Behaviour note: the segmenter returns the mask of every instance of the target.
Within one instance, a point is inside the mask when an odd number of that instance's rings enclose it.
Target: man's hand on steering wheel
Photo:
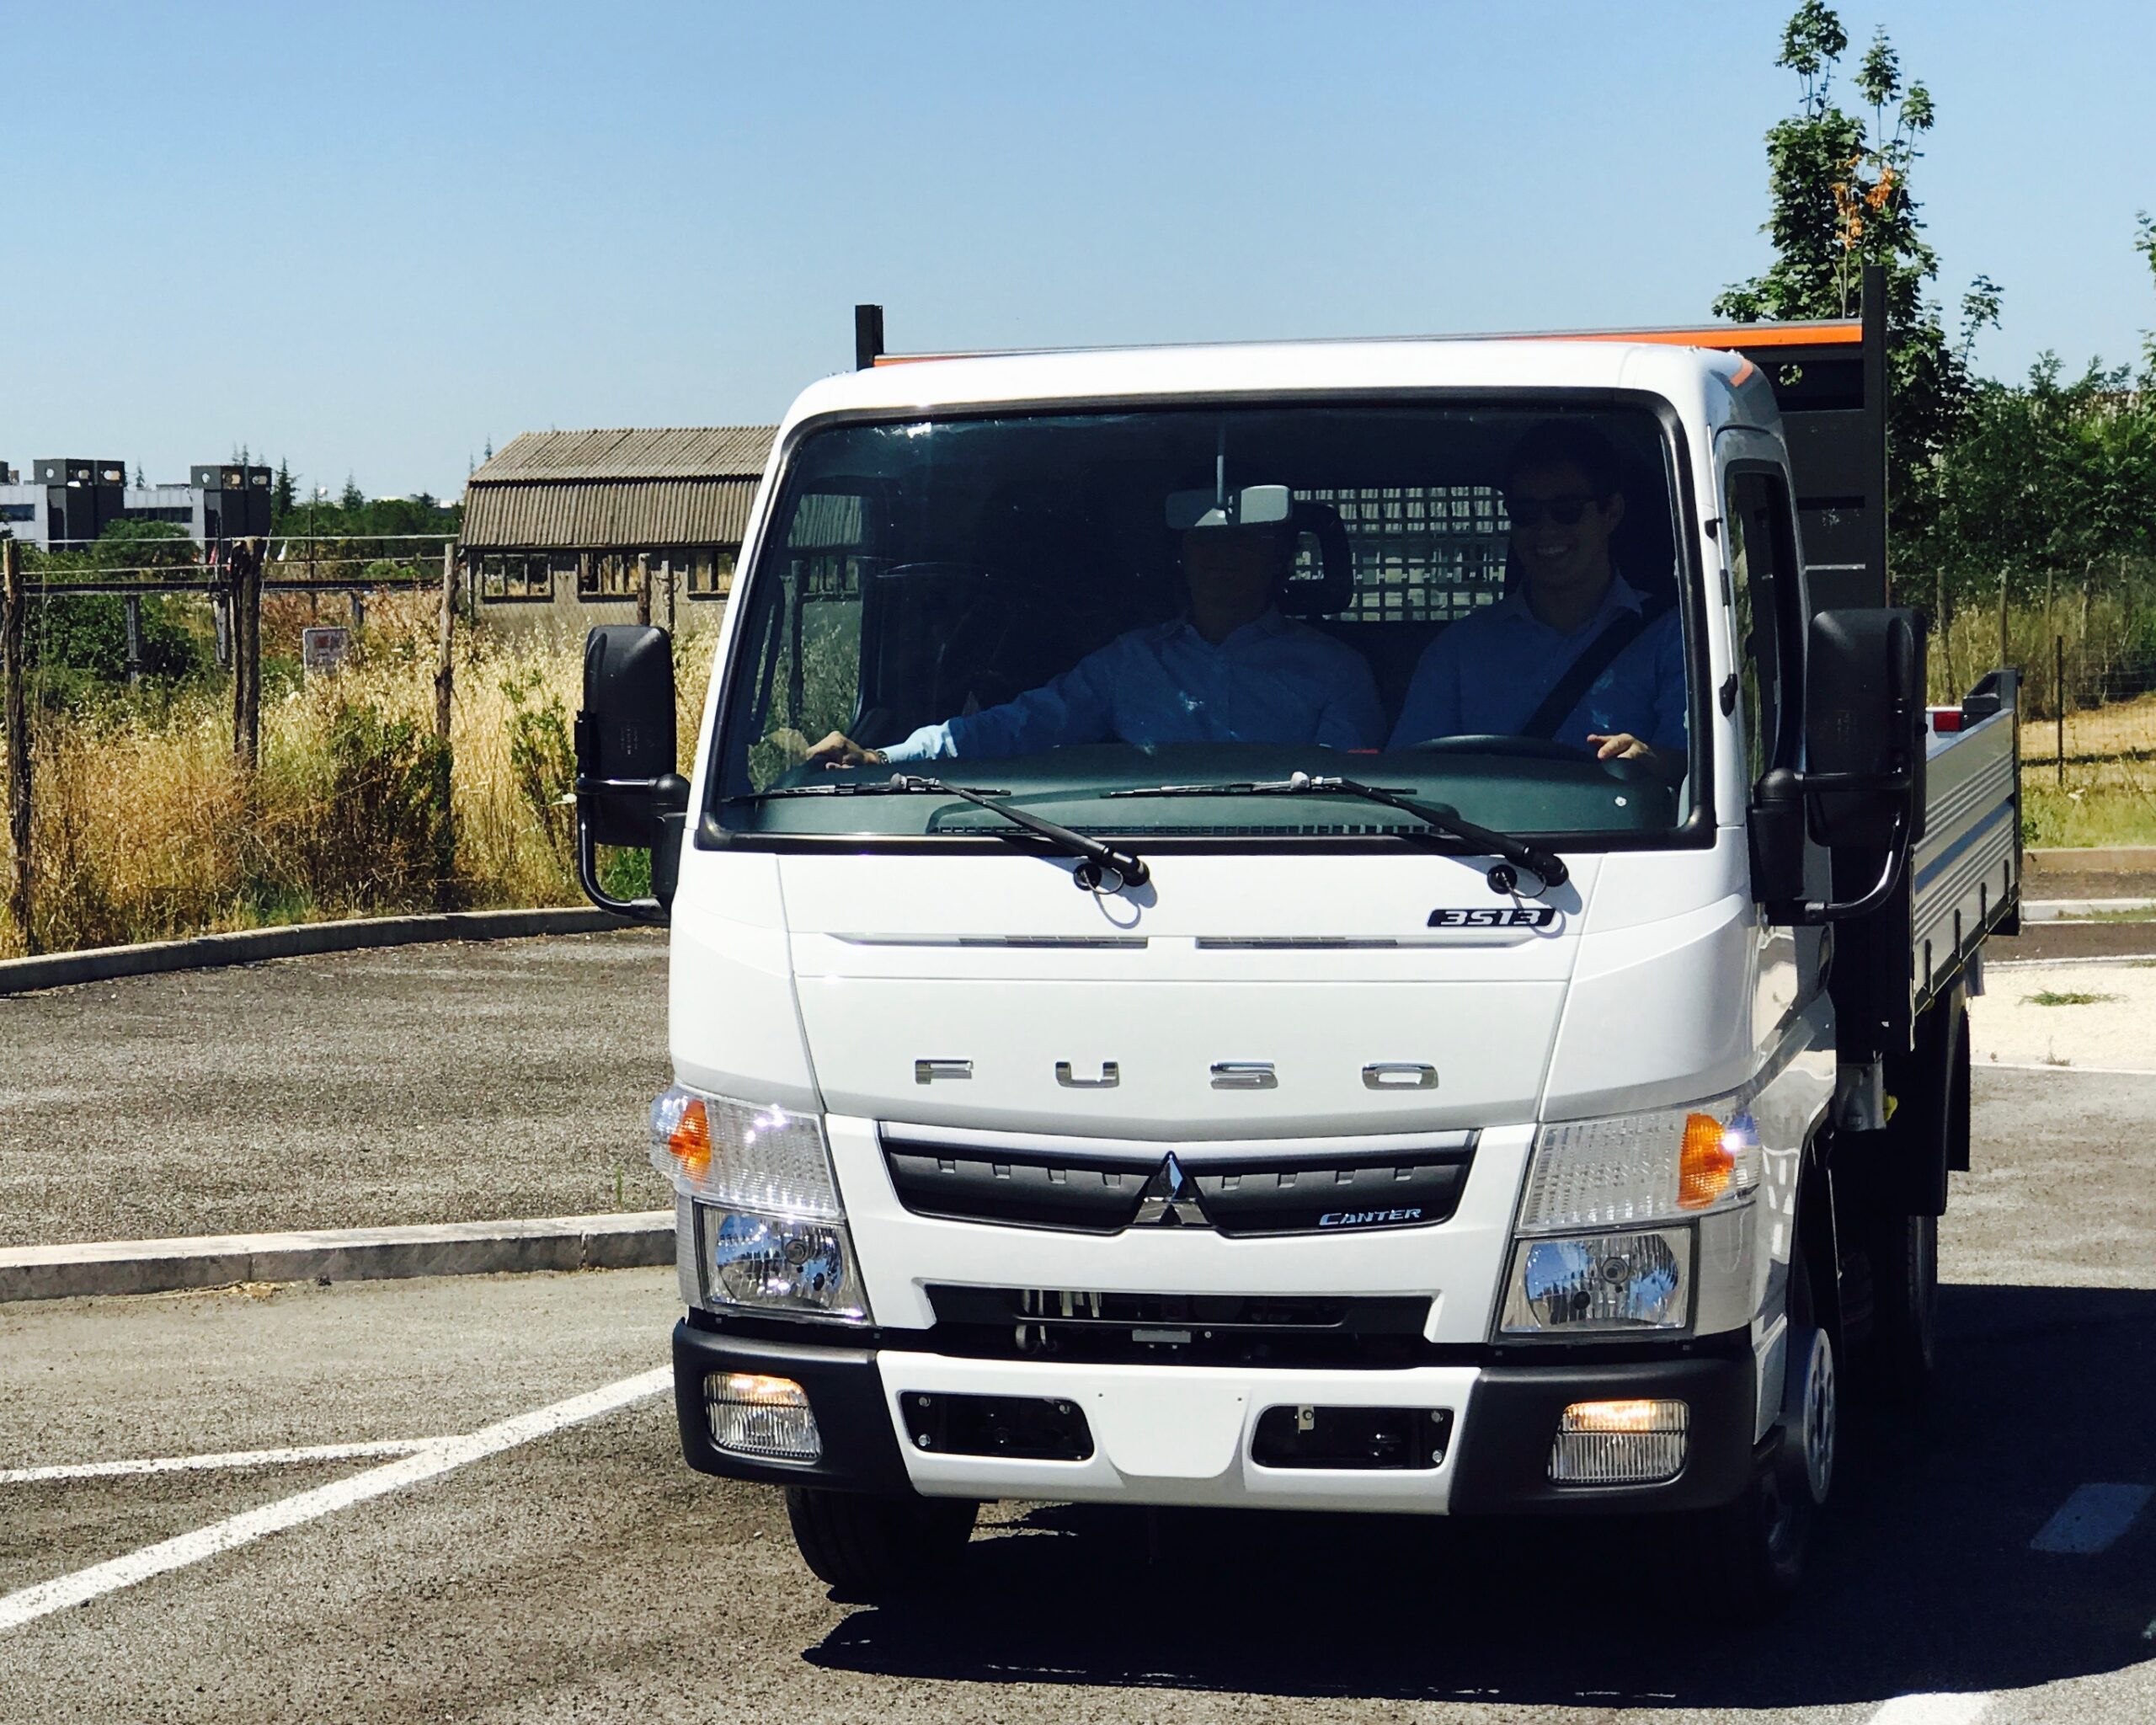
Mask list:
[[[1629,732],[1604,734],[1590,734],[1587,740],[1589,744],[1597,745],[1596,758],[1601,760],[1649,758],[1655,753],[1651,746]]]
[[[838,731],[833,730],[808,751],[807,760],[832,771],[881,764],[887,759],[880,750],[863,748]]]

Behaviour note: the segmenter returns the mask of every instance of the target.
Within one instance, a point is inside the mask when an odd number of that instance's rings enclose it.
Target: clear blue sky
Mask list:
[[[1758,3],[914,4],[290,6],[196,3],[9,8],[0,105],[10,239],[0,262],[0,457],[120,456],[168,479],[242,443],[318,483],[454,494],[482,447],[530,428],[767,421],[809,380],[850,363],[851,304],[880,300],[899,349],[1557,327],[1688,319],[1765,259],[1763,131],[1795,103],[1796,80],[1770,65],[1790,0]],[[2005,328],[1978,350],[1986,370],[2018,373],[2041,350],[2128,360],[2156,318],[2156,288],[2131,245],[2134,211],[2156,208],[2156,9],[2143,5],[1876,0],[1840,8],[1856,55],[1881,22],[1940,109],[1919,182],[1950,308],[1977,270],[2005,287]]]

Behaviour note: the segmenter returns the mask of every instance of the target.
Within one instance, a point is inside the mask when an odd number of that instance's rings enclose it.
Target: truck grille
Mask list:
[[[1198,1226],[1232,1236],[1281,1236],[1431,1226],[1449,1220],[1455,1210],[1471,1163],[1476,1135],[1461,1132],[1417,1140],[1410,1148],[1199,1151],[1201,1162],[1167,1147],[994,1146],[920,1140],[885,1129],[882,1147],[894,1190],[909,1211],[928,1217],[1108,1235],[1141,1226]]]
[[[1414,1364],[1423,1354],[1422,1334],[1431,1307],[1428,1294],[1370,1296],[1183,1294],[930,1284],[926,1290],[937,1319],[931,1344],[940,1351],[998,1359],[1051,1358],[1094,1363],[1169,1360],[1193,1365],[1399,1366]]]

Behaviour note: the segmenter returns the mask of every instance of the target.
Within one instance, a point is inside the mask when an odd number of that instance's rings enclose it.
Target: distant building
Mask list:
[[[200,545],[221,531],[227,537],[267,533],[270,469],[237,465],[195,467],[189,482],[139,486],[128,483],[125,461],[43,457],[32,462],[26,477],[23,470],[0,464],[0,529],[19,542],[45,550],[86,549],[116,520],[153,521],[179,526]],[[244,512],[236,507],[235,498],[244,489],[253,506]]]
[[[635,621],[640,593],[648,593],[651,620],[668,623],[686,608],[724,601],[755,494],[776,435],[776,426],[526,433],[515,438],[471,476],[465,492],[462,549],[474,610],[483,618],[510,627],[552,626],[578,630],[595,623]]]

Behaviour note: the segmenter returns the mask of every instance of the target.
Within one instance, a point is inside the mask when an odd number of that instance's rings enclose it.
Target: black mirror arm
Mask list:
[[[600,908],[627,919],[659,926],[670,921],[675,860],[668,857],[662,870],[659,847],[670,840],[678,844],[686,815],[687,782],[671,773],[652,778],[595,778],[579,773],[573,783],[578,808],[577,862],[579,884],[588,898]],[[607,893],[598,882],[596,849],[587,814],[587,799],[601,792],[639,792],[651,795],[658,834],[654,849],[653,880],[663,890],[654,897],[623,900]]]
[[[1852,900],[1795,901],[1769,907],[1772,921],[1786,926],[1817,927],[1859,919],[1881,908],[1896,890],[1908,862],[1912,813],[1906,805],[1896,813],[1893,831],[1879,879],[1862,895]],[[1904,769],[1886,773],[1806,773],[1797,776],[1802,792],[1910,791],[1913,787],[1913,772]]]

